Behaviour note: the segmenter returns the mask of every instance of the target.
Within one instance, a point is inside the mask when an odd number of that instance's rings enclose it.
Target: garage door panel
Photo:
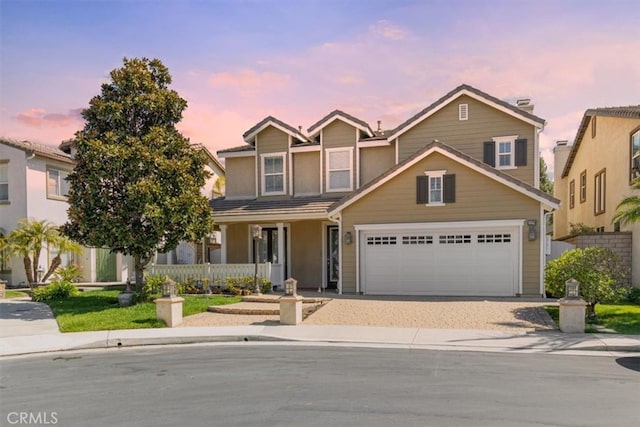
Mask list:
[[[417,229],[397,230],[386,230],[363,232],[361,259],[363,286],[364,292],[368,294],[441,295],[462,295],[511,296],[516,293],[518,280],[519,250],[516,228],[502,229],[484,229],[460,232],[456,230],[421,230]]]

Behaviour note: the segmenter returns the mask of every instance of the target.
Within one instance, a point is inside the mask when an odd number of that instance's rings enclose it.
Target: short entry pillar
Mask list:
[[[303,297],[297,295],[297,280],[290,278],[285,281],[285,295],[280,298],[280,323],[286,325],[299,325],[302,321],[302,305]]]
[[[156,307],[156,312],[157,318],[165,322],[168,327],[174,327],[182,323],[183,315],[183,305],[184,299],[180,297],[176,296],[176,283],[168,279],[162,286],[163,297],[154,300]]]
[[[585,315],[587,303],[579,297],[579,282],[573,279],[569,279],[565,284],[566,287],[565,298],[559,300],[559,315],[560,331],[567,333],[584,333],[585,329]]]

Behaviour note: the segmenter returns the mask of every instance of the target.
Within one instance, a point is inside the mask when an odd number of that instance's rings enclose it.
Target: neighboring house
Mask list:
[[[633,285],[640,288],[640,223],[625,226],[611,221],[622,198],[633,194],[632,182],[640,177],[640,105],[621,107],[596,108],[586,110],[578,129],[573,145],[567,145],[567,141],[560,141],[554,150],[555,196],[563,202],[561,207],[554,215],[554,239],[572,241],[571,225],[584,225],[602,234],[602,240],[608,240],[621,249],[628,244],[624,234],[631,233],[629,252],[631,259]],[[622,232],[617,238],[612,233]]]
[[[226,197],[211,200],[214,218],[222,232],[222,263],[248,263],[256,259],[251,225],[262,226],[261,238],[257,243],[257,259],[273,263],[273,284],[280,285],[285,277],[295,277],[302,288],[328,288],[347,293],[414,295],[465,295],[506,296],[543,294],[542,269],[544,256],[545,212],[558,208],[559,201],[539,190],[539,135],[546,121],[532,114],[532,106],[527,100],[519,101],[520,108],[467,85],[461,85],[391,131],[373,130],[366,122],[336,109],[309,128],[307,133],[269,116],[243,134],[246,145],[219,151],[217,156],[224,158],[227,175]]]
[[[31,142],[0,138],[0,227],[8,234],[16,228],[20,219],[29,218],[48,221],[55,225],[59,226],[67,221],[67,200],[68,184],[66,180],[67,175],[72,172],[75,162],[69,153],[57,148]],[[63,259],[63,266],[72,261],[77,263],[82,267],[83,281],[104,281],[119,280],[126,275],[126,266],[120,258],[105,251],[86,248],[81,255],[75,255],[73,259],[69,258]],[[20,257],[12,257],[9,262],[2,266],[2,276],[12,286],[27,285],[23,262]],[[56,253],[46,249],[42,251],[39,263],[46,270]]]

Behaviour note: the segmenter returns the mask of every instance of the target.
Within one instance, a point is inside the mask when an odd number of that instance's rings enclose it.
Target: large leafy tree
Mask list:
[[[79,245],[71,241],[60,233],[57,227],[45,220],[40,221],[33,219],[20,219],[18,226],[6,239],[6,244],[11,252],[22,257],[26,275],[31,289],[38,279],[38,274],[40,256],[43,250],[47,250],[58,249],[58,254],[54,257],[40,281],[44,282],[54,273],[61,264],[61,255],[64,253],[78,253],[82,250]]]
[[[640,195],[631,195],[624,198],[619,204],[612,220],[614,223],[618,221],[623,225],[635,223],[640,221]],[[633,184],[633,188],[640,191],[640,179],[637,179]]]
[[[206,160],[204,153],[193,146],[176,128],[187,105],[176,91],[169,89],[171,77],[167,68],[157,59],[124,59],[123,66],[110,72],[111,81],[102,85],[100,94],[91,99],[89,106],[82,114],[86,122],[85,127],[76,134],[76,166],[70,178],[68,221],[63,228],[66,235],[83,245],[107,248],[134,258],[136,284],[143,282],[143,269],[155,252],[163,252],[174,249],[181,240],[198,241],[212,229],[212,218],[208,201],[200,195],[200,190],[209,174],[204,167]]]
[[[543,157],[540,157],[540,190],[548,194],[553,195],[553,181],[550,180],[548,176],[548,168],[546,163]]]

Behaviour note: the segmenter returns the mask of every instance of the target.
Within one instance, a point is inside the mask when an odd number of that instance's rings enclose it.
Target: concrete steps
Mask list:
[[[252,315],[269,315],[278,316],[280,313],[280,307],[279,300],[282,295],[269,295],[247,296],[243,297],[243,301],[238,303],[219,306],[211,306],[207,308],[209,312],[225,314]],[[312,313],[331,299],[323,298],[304,297],[302,301],[303,305],[303,316],[307,316]]]

